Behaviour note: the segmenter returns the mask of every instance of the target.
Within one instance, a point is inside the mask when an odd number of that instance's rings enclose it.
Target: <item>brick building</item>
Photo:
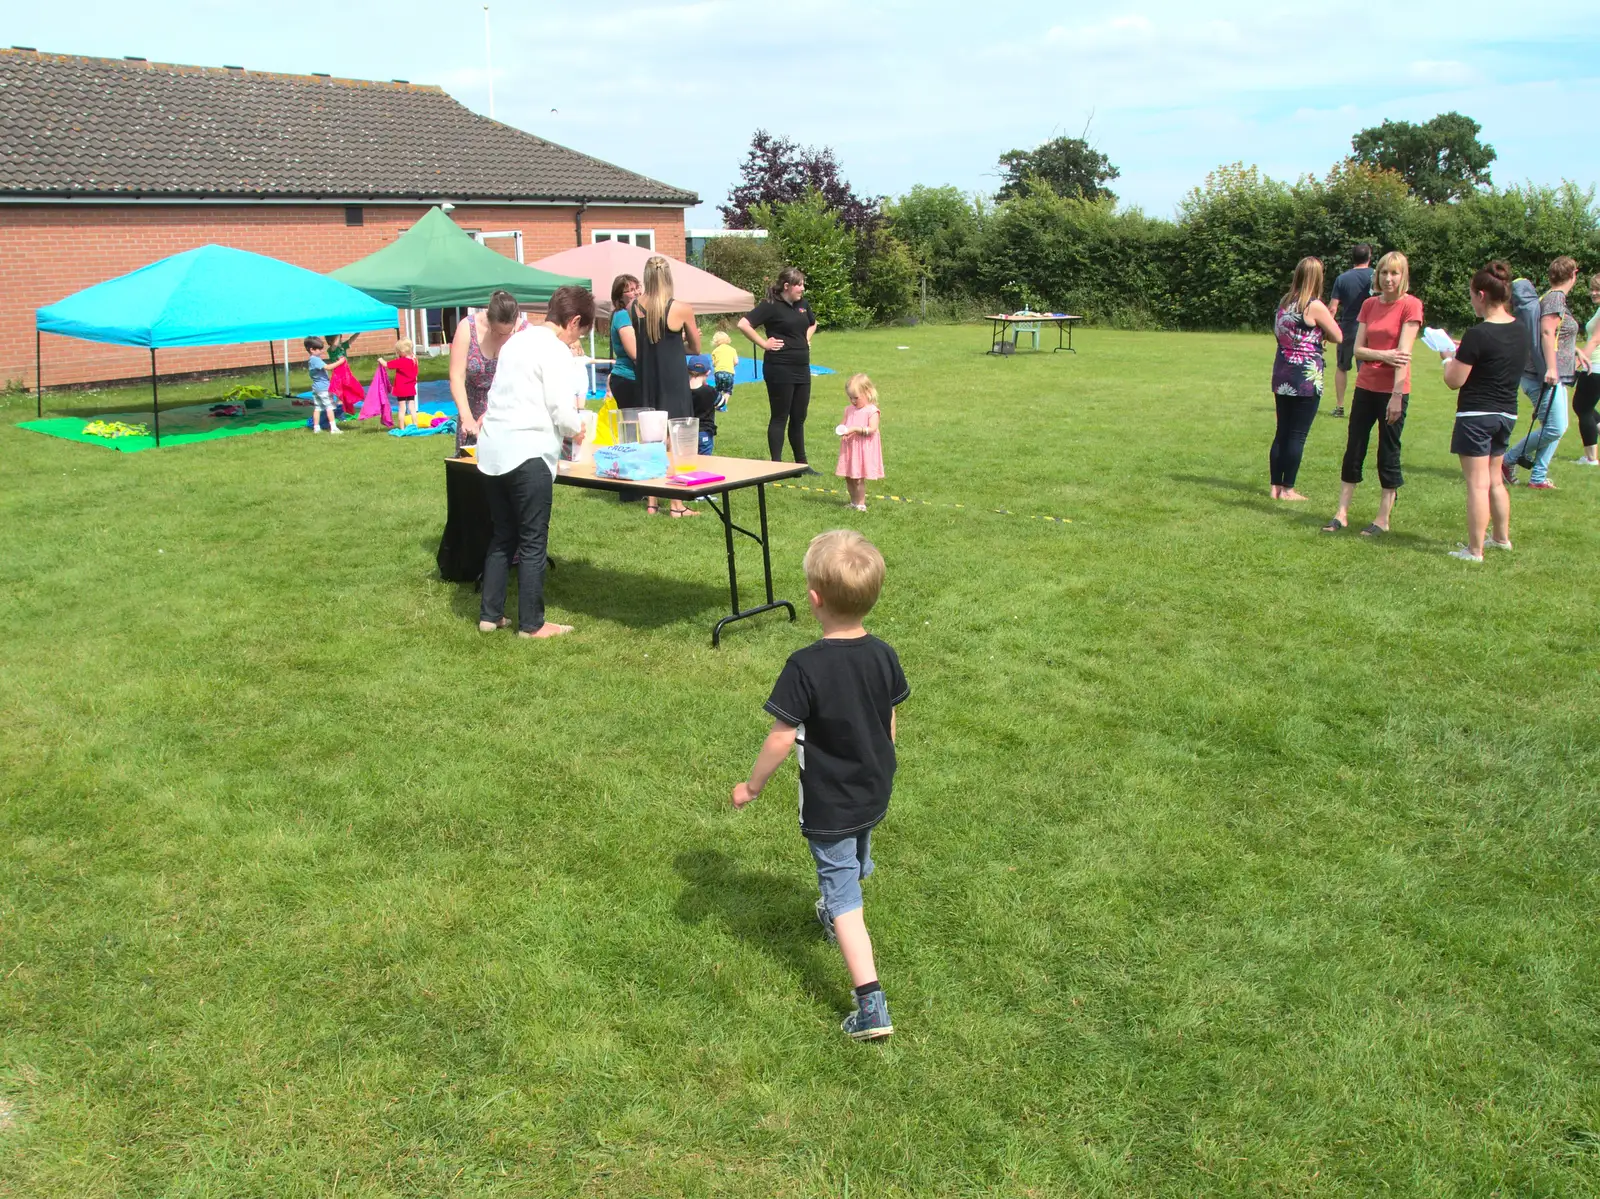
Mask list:
[[[177,252],[213,242],[265,254],[320,272],[333,270],[387,245],[434,204],[453,203],[452,219],[489,245],[527,262],[578,244],[615,236],[683,258],[685,213],[697,196],[474,114],[437,87],[255,72],[47,54],[16,48],[0,52],[0,382],[34,384],[34,309]],[[46,336],[43,342],[44,386],[145,377],[146,351]],[[264,346],[163,351],[163,374],[264,363]],[[368,333],[356,352],[389,349],[392,336]]]

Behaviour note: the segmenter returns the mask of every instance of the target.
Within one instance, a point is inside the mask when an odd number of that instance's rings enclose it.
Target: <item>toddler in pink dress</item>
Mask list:
[[[884,475],[877,390],[867,375],[859,372],[851,377],[845,388],[851,404],[845,411],[843,423],[838,430],[842,440],[835,474],[846,479],[850,506],[857,511],[866,511],[865,494],[865,481],[881,479]]]

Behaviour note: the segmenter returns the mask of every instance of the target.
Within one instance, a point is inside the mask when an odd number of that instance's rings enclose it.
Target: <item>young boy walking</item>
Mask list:
[[[894,1032],[864,918],[861,882],[874,871],[870,851],[871,830],[886,815],[896,766],[896,709],[911,693],[894,649],[865,630],[862,622],[879,597],[885,573],[884,559],[878,549],[855,531],[835,530],[813,538],[804,560],[810,606],[822,629],[822,638],[789,657],[764,708],[775,719],[747,781],[733,788],[732,803],[739,809],[756,799],[792,749],[797,748],[800,783],[800,829],[814,857],[820,891],[815,913],[827,936],[838,943],[853,982],[856,1008],[843,1022],[843,1032],[859,1041],[888,1036]]]

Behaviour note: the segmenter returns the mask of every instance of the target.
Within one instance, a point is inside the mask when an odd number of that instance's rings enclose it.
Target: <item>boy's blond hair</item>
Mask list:
[[[864,397],[868,405],[878,404],[878,391],[869,376],[864,373],[856,373],[850,377],[846,384],[847,396],[853,400],[859,396]]]
[[[398,356],[411,356],[415,348],[414,343],[411,339],[406,338],[402,338],[396,341],[395,351]]]
[[[711,343],[714,346],[718,346],[730,344],[731,340],[729,335],[726,331],[720,330],[713,335]]]
[[[833,614],[861,618],[871,611],[878,599],[887,569],[881,552],[857,531],[841,529],[822,533],[812,539],[804,559],[804,570],[809,588],[817,593],[825,607]]]

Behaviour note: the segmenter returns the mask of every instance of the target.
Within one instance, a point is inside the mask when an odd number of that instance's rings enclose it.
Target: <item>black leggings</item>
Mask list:
[[[1277,395],[1275,399],[1277,416],[1277,430],[1269,452],[1269,467],[1272,485],[1293,488],[1302,459],[1305,442],[1320,405],[1320,396],[1305,397]]]
[[[1597,411],[1597,405],[1600,401],[1600,374],[1590,372],[1578,375],[1573,392],[1573,408],[1577,417],[1583,446],[1587,448],[1600,444],[1600,415]]]
[[[807,463],[804,436],[804,427],[808,412],[811,387],[809,364],[795,366],[773,363],[769,360],[763,366],[771,413],[768,426],[769,456],[774,461],[781,461],[785,429],[787,423],[789,443],[796,463]]]
[[[1387,422],[1386,413],[1391,393],[1371,391],[1357,386],[1353,391],[1348,417],[1347,445],[1342,464],[1341,481],[1348,484],[1359,484],[1363,478],[1363,468],[1374,423],[1379,429],[1377,468],[1381,488],[1397,491],[1405,483],[1401,467],[1401,445],[1409,394],[1403,395],[1400,419],[1392,425]]]

